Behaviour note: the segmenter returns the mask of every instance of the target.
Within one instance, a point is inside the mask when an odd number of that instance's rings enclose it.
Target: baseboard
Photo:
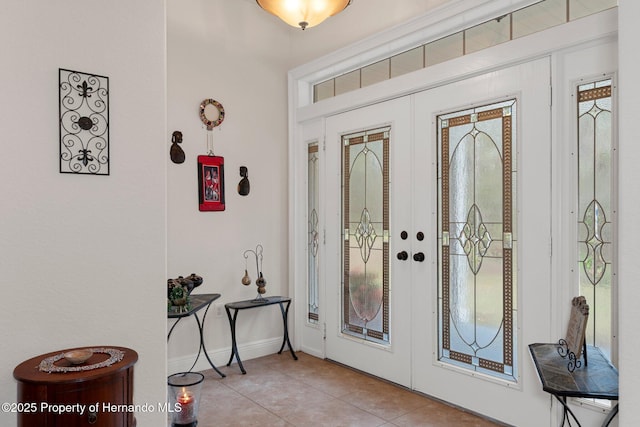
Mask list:
[[[282,337],[251,342],[238,345],[238,351],[243,362],[256,358],[276,353],[279,351],[282,344]],[[190,355],[172,358],[168,360],[168,374],[188,371],[193,364],[197,356],[197,352]],[[207,352],[209,356],[217,368],[225,367],[228,362],[231,352],[231,346]],[[192,371],[201,371],[211,369],[211,367],[203,352],[201,353]],[[231,366],[237,364],[235,357]]]

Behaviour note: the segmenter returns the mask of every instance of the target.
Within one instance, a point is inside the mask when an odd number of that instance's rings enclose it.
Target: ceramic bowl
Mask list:
[[[71,363],[75,365],[84,363],[92,356],[93,352],[89,349],[79,349],[70,351],[64,353],[64,358]]]

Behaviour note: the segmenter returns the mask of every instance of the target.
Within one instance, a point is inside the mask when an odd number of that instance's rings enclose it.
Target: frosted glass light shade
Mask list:
[[[256,0],[259,6],[268,12],[278,17],[291,26],[303,28],[312,27],[319,24],[329,17],[334,15],[342,11],[350,4],[351,0]]]

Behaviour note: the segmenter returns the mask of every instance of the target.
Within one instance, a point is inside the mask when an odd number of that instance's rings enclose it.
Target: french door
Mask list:
[[[397,253],[404,251],[408,254],[407,248],[401,248],[398,235],[401,224],[410,224],[413,213],[405,197],[411,184],[410,169],[404,165],[411,163],[411,98],[405,97],[331,117],[326,120],[326,152],[327,170],[337,171],[327,176],[327,230],[333,230],[327,233],[327,282],[341,285],[326,287],[326,357],[408,387],[411,383],[411,290],[410,269],[397,268],[397,263],[409,261],[398,259]]]
[[[536,426],[549,425],[548,399],[542,393],[528,354],[527,344],[546,340],[550,333],[551,303],[551,149],[550,60],[544,58],[435,88],[415,95],[415,145],[437,155],[437,194],[415,192],[414,198],[431,200],[416,208],[415,218],[429,218],[429,253],[435,266],[430,276],[417,275],[414,279],[412,323],[423,327],[415,328],[413,339],[412,388],[510,424]],[[435,176],[426,177],[416,169],[417,179],[434,186]],[[425,300],[431,310],[423,310]]]
[[[541,391],[525,350],[528,343],[547,340],[550,329],[550,62],[545,58],[326,118],[326,176],[326,357],[494,418],[521,425],[524,418],[534,427],[549,424],[548,400]]]

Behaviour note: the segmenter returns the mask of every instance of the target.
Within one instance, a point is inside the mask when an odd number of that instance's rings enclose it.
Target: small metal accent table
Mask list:
[[[236,337],[236,321],[239,310],[242,310],[278,304],[280,308],[282,316],[284,328],[283,340],[282,345],[278,353],[281,354],[286,343],[294,360],[299,360],[292,348],[289,338],[287,321],[289,308],[291,303],[291,297],[274,296],[270,296],[260,300],[256,299],[252,300],[247,300],[229,303],[225,304],[225,309],[229,320],[232,339],[232,344],[231,355],[227,366],[230,366],[235,355],[242,374],[247,374],[244,368],[238,352]],[[231,310],[235,310],[232,317]]]
[[[599,349],[591,346],[587,346],[588,356],[588,365],[577,368],[571,373],[567,367],[567,359],[562,358],[557,351],[559,345],[554,343],[537,343],[529,345],[529,349],[544,391],[553,395],[563,405],[564,414],[561,426],[564,426],[566,421],[571,426],[570,416],[580,427],[580,423],[567,404],[567,397],[588,398],[611,400],[618,400],[618,371],[603,355]],[[608,426],[618,412],[618,404],[616,403],[603,422],[602,427]]]
[[[173,330],[178,323],[185,317],[194,316],[198,325],[200,340],[200,342],[198,354],[192,366],[188,372],[192,371],[199,358],[201,353],[203,352],[212,368],[222,377],[226,375],[219,371],[210,358],[207,352],[204,342],[204,332],[203,334],[204,323],[208,311],[212,303],[222,296],[216,292],[211,294],[190,294],[191,310],[184,312],[168,312],[168,318],[170,319],[174,318],[178,319],[172,326],[169,331],[167,338],[167,342],[168,342]],[[200,322],[197,312],[206,307],[202,320]]]

